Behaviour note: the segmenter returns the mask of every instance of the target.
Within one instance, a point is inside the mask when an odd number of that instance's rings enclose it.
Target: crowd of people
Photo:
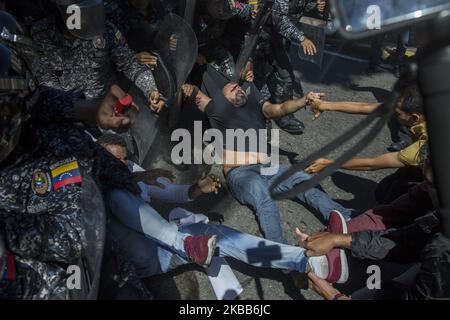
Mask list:
[[[397,133],[406,133],[389,147],[389,152],[373,158],[353,158],[341,167],[346,170],[376,170],[394,168],[398,170],[380,182],[376,191],[377,207],[358,214],[335,201],[318,186],[294,196],[319,217],[326,227],[323,231],[309,235],[297,228],[298,244],[289,244],[284,235],[279,207],[271,194],[270,186],[290,168],[280,164],[275,172],[270,170],[273,160],[268,153],[248,145],[235,147],[233,141],[224,141],[221,164],[224,178],[205,172],[193,184],[176,184],[173,172],[163,169],[146,168],[131,130],[138,119],[157,134],[168,129],[164,115],[177,109],[173,105],[200,112],[211,128],[229,139],[227,131],[263,130],[272,127],[272,119],[280,129],[295,135],[303,133],[306,127],[293,113],[310,106],[316,120],[324,111],[369,114],[385,107],[384,103],[339,102],[327,101],[321,92],[304,93],[291,62],[291,44],[296,42],[304,55],[314,56],[321,48],[302,30],[300,19],[305,15],[326,21],[331,17],[328,0],[274,0],[269,16],[258,32],[257,41],[242,70],[238,70],[240,54],[248,48],[250,34],[264,7],[256,1],[214,0],[182,1],[136,0],[0,0],[0,271],[0,299],[72,299],[78,297],[68,285],[68,266],[77,266],[82,270],[85,298],[152,299],[152,290],[142,280],[190,263],[207,268],[215,257],[233,258],[256,267],[279,269],[296,279],[301,275],[318,294],[329,300],[359,299],[332,286],[344,283],[352,276],[347,259],[421,264],[404,288],[387,283],[377,298],[437,299],[450,297],[450,240],[440,232],[439,204],[430,159],[423,101],[415,79],[401,80],[393,118]],[[183,208],[173,208],[168,222],[152,204],[153,200],[175,204],[193,202],[204,194],[217,194],[225,185],[234,199],[254,212],[264,238],[209,221]],[[182,35],[162,33],[175,14],[183,18],[187,28],[195,33],[195,63],[180,84],[179,64],[166,56],[180,51],[178,59],[187,58],[191,49],[184,46]],[[318,159],[303,171],[297,172],[277,185],[275,192],[287,192],[332,164],[332,159]],[[398,50],[397,76],[405,67],[404,50]],[[73,5],[80,9],[81,27],[76,27],[77,11],[70,11]],[[402,33],[398,41],[405,49],[407,36]],[[372,72],[379,58],[372,58],[369,68]],[[190,223],[179,223],[183,218],[193,216]],[[373,45],[380,47],[383,38],[376,38]],[[171,142],[168,138],[164,145],[170,150]],[[100,255],[100,268],[94,268]],[[174,95],[168,84],[176,86]]]

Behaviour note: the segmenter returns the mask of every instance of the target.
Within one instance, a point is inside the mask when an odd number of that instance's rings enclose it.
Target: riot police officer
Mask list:
[[[136,55],[128,46],[126,38],[118,28],[105,20],[105,8],[102,0],[54,0],[56,4],[59,14],[37,22],[31,28],[31,35],[40,54],[39,58],[36,64],[36,77],[41,85],[76,93],[87,99],[94,99],[102,97],[110,86],[116,82],[115,72],[120,72],[136,85],[144,95],[153,111],[159,112],[166,105],[160,95],[151,69],[138,63]],[[78,10],[71,11],[72,5],[77,5]],[[112,68],[111,62],[116,68]]]
[[[216,70],[220,72],[230,79],[234,76],[235,69],[234,55],[230,52],[230,48],[237,42],[241,42],[242,39],[236,38],[234,33],[228,33],[228,22],[232,19],[238,19],[244,22],[249,21],[251,17],[251,13],[250,6],[239,1],[217,0],[203,0],[198,3],[196,14],[196,18],[194,22],[194,28],[196,32],[199,43],[199,52],[197,64],[202,65],[209,64]],[[246,33],[241,30],[242,34]]]
[[[285,101],[293,99],[293,85],[295,78],[288,50],[286,48],[285,41],[293,41],[298,42],[306,54],[313,55],[316,53],[316,48],[313,42],[306,37],[304,33],[293,22],[290,16],[290,12],[297,12],[307,7],[305,3],[310,1],[295,1],[297,8],[290,7],[290,1],[286,0],[275,0],[272,9],[272,14],[268,22],[258,43],[254,60],[256,68],[255,71],[256,84],[262,91],[267,99],[274,103],[281,103]],[[276,121],[277,125],[284,131],[294,134],[301,134],[304,130],[304,126],[302,122],[296,119],[294,115],[289,115]],[[273,66],[273,70],[268,77],[264,67],[266,62]],[[298,94],[303,97],[303,91],[300,84]]]
[[[109,188],[120,187],[135,193],[139,192],[126,167],[93,141],[75,122],[110,129],[124,130],[132,123],[128,117],[115,116],[113,111],[116,100],[126,95],[119,87],[113,86],[102,101],[74,101],[67,93],[44,87],[37,89],[29,68],[33,55],[31,42],[13,17],[7,13],[0,11],[0,26],[2,30],[0,39],[0,232],[5,249],[1,251],[2,263],[0,282],[0,298],[25,299],[66,299],[73,296],[66,284],[69,265],[81,266],[80,260],[90,259],[85,255],[91,242],[102,248],[100,238],[88,239],[93,235],[99,237],[100,232],[96,228],[104,227],[94,218],[101,215],[102,192]],[[85,224],[85,218],[90,218],[92,230]],[[92,203],[97,204],[94,211]],[[87,210],[92,210],[87,217]]]

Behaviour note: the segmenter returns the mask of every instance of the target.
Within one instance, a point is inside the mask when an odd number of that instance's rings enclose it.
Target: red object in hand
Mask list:
[[[115,116],[121,116],[125,115],[128,110],[130,109],[133,102],[133,100],[132,96],[128,94],[122,98],[117,100],[116,104],[114,108],[114,112]]]

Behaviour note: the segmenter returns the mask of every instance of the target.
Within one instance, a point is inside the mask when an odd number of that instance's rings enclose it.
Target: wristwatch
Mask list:
[[[306,38],[304,34],[302,34],[299,39],[301,44],[303,42],[307,39]]]

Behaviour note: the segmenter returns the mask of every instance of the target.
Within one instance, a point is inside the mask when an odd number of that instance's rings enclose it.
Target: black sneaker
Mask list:
[[[275,120],[276,123],[280,129],[287,132],[291,134],[302,134],[304,131],[305,127],[303,123],[299,120],[292,114],[291,114],[282,118]]]

